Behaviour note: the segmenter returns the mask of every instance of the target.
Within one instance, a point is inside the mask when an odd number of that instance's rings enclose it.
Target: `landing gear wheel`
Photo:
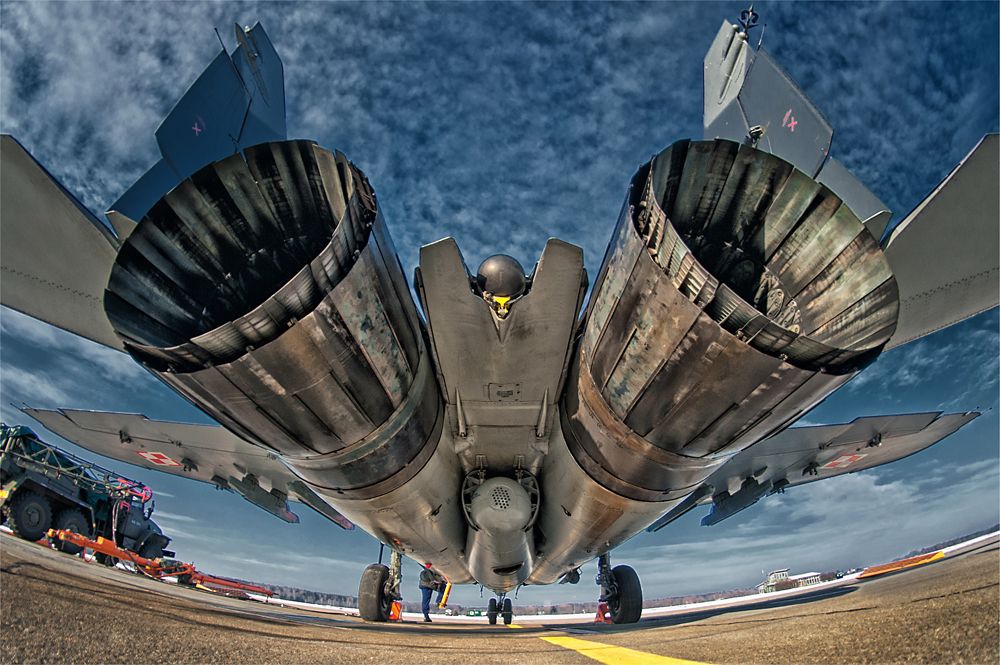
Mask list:
[[[489,601],[487,614],[490,625],[496,625],[498,612],[497,602],[495,598],[491,598]]]
[[[611,572],[618,591],[608,602],[612,622],[616,624],[634,623],[639,620],[642,609],[642,593],[640,580],[634,570],[630,566],[622,565],[614,568]]]
[[[68,531],[88,537],[90,536],[90,526],[82,512],[77,509],[67,509],[58,513],[54,523],[55,529]],[[64,552],[73,555],[80,553],[83,549],[82,547],[66,541],[56,541],[55,547]]]
[[[392,599],[386,592],[386,583],[389,578],[389,568],[381,564],[372,564],[366,568],[362,577],[359,590],[358,601],[359,614],[363,620],[375,622],[384,622],[389,620],[392,604]]]
[[[512,601],[508,598],[503,600],[503,610],[502,614],[504,625],[510,625],[512,621],[513,614],[512,609]]]
[[[51,521],[51,509],[47,499],[36,492],[21,490],[15,499],[10,509],[8,520],[14,534],[27,541],[36,542],[44,536],[50,527]]]

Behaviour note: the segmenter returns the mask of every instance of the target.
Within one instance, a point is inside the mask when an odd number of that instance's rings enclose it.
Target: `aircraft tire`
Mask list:
[[[622,565],[616,567],[611,571],[618,591],[608,604],[613,623],[617,624],[634,623],[639,620],[642,609],[642,593],[640,580],[634,570],[628,566]]]
[[[9,517],[10,527],[14,534],[27,541],[36,542],[44,536],[50,527],[51,521],[51,509],[48,500],[38,492],[21,490],[15,499],[10,511]]]
[[[490,625],[496,625],[498,612],[497,603],[495,598],[491,598],[489,601],[488,610],[487,614]]]
[[[508,598],[504,600],[503,605],[502,618],[503,616],[504,625],[510,625],[512,621],[513,614],[512,609],[512,601]]]
[[[59,512],[56,516],[54,522],[55,529],[60,530],[65,530],[88,537],[90,536],[90,526],[82,512],[77,509],[66,509]],[[70,542],[62,541],[58,541],[55,545],[57,549],[68,554],[75,555],[81,552],[83,548]]]
[[[371,564],[364,571],[359,588],[358,603],[359,614],[363,620],[374,622],[386,622],[389,618],[392,601],[385,592],[385,586],[389,576],[389,570],[387,566],[380,564]]]

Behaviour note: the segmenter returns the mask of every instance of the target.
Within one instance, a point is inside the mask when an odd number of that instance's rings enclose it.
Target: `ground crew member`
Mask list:
[[[426,562],[420,576],[419,587],[422,593],[422,610],[425,622],[432,622],[429,615],[430,605],[430,601],[433,591],[438,590],[437,603],[440,604],[442,600],[446,582],[442,576],[433,570],[431,562]]]

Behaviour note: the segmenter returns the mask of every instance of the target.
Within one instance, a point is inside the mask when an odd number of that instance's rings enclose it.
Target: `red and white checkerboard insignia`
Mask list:
[[[137,454],[143,457],[152,463],[163,466],[183,466],[164,454],[159,452],[137,451]]]
[[[851,454],[847,455],[841,455],[821,468],[829,468],[834,469],[847,467],[865,457],[867,455],[861,454]]]

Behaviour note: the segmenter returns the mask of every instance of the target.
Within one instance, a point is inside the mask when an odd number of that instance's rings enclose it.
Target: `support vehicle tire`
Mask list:
[[[146,559],[156,559],[163,556],[163,550],[158,538],[151,538],[141,546],[138,552],[139,556]]]
[[[66,509],[59,512],[56,516],[54,522],[54,528],[58,530],[63,530],[82,535],[89,538],[91,533],[90,525],[82,512],[78,509]],[[66,541],[56,541],[55,547],[63,552],[73,555],[80,553],[83,549],[82,547]]]
[[[509,598],[505,598],[503,602],[503,609],[502,614],[503,620],[505,625],[510,625],[512,621],[513,614],[512,609],[512,602]]]
[[[94,555],[95,560],[99,563],[106,566],[111,567],[115,567],[119,560],[115,557],[106,554],[102,552],[96,552]]]
[[[388,620],[391,612],[392,600],[386,592],[386,583],[389,577],[389,570],[387,566],[380,564],[372,564],[364,571],[360,585],[358,599],[359,614],[363,620],[375,622],[384,622]]]
[[[491,598],[489,601],[487,614],[489,623],[491,625],[496,625],[497,617],[498,613],[497,602],[495,598]]]
[[[51,522],[51,509],[48,500],[39,493],[29,490],[21,490],[11,506],[8,519],[10,527],[15,535],[29,541],[36,542],[42,538],[50,528]]]
[[[634,623],[639,620],[642,609],[642,593],[640,580],[634,570],[628,566],[622,565],[614,568],[611,572],[617,588],[617,593],[609,600],[609,611],[614,624]]]

